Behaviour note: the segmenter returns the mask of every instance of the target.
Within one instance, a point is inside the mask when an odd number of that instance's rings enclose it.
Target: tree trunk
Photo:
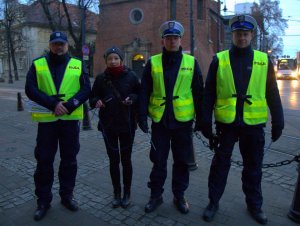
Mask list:
[[[15,56],[15,52],[14,45],[12,40],[10,40],[10,44],[11,56],[12,61],[14,70],[14,76],[16,81],[20,80],[19,79],[18,70],[16,61]]]

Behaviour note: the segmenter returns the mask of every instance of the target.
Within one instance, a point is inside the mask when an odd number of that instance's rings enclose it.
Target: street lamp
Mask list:
[[[9,72],[8,70],[9,76],[8,83],[13,83],[13,81],[11,71],[11,64],[10,57],[11,59],[10,48],[10,24],[11,20],[7,14],[8,10],[8,7],[6,2],[5,7],[5,11],[6,27],[6,35],[7,43],[6,41],[7,47],[7,52],[8,62],[8,66]]]
[[[194,32],[193,17],[193,9],[192,0],[190,0],[190,53],[193,57],[194,53]]]
[[[273,50],[268,49],[267,51],[268,55],[271,55],[272,51]]]

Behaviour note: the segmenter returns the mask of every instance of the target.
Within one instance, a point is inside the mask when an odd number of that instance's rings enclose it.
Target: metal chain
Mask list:
[[[293,162],[295,162],[300,163],[300,154],[293,157],[293,158],[289,160],[285,160],[274,163],[263,164],[262,167],[263,168],[267,168],[278,167],[291,164]],[[206,141],[202,139],[201,135],[197,132],[195,132],[195,136],[199,139],[200,139],[204,146],[208,148],[213,152],[215,151],[211,148],[211,147]],[[241,161],[237,161],[231,160],[231,162],[237,165],[242,167],[243,166],[243,162]],[[269,145],[264,149],[269,150],[272,143],[272,140]]]
[[[300,155],[296,155],[298,156],[294,156],[293,159],[280,161],[280,162],[265,164],[262,165],[262,168],[267,168],[278,167],[290,164],[295,161],[295,162],[299,162]],[[243,166],[243,162],[241,161],[237,161],[231,160],[231,162],[239,166]]]
[[[201,141],[205,147],[209,148],[213,153],[215,151],[212,149],[211,148],[209,144],[209,143],[202,139],[202,138],[199,132],[195,132],[195,136],[200,140],[201,140]]]

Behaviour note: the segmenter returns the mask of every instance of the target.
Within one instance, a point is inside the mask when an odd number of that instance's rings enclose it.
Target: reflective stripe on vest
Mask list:
[[[254,54],[252,67],[252,71],[246,95],[250,97],[248,99],[252,104],[244,100],[243,119],[246,124],[251,125],[255,125],[267,122],[268,116],[266,97],[266,85],[268,65],[268,59],[266,54],[259,51],[254,50]],[[217,53],[219,64],[217,73],[216,88],[216,95],[217,95],[214,112],[215,117],[216,121],[228,124],[234,122],[236,115],[236,109],[237,97],[233,97],[232,95],[237,93],[236,92],[232,70],[230,63],[229,51],[228,50]]]
[[[82,69],[82,65],[81,61],[73,58],[71,58],[66,68],[60,88],[58,94],[51,74],[49,69],[47,61],[45,57],[37,59],[33,62],[36,70],[37,81],[39,90],[40,90],[50,96],[57,95],[61,95],[60,99],[66,101],[76,94],[80,89],[80,78]],[[66,120],[79,120],[83,119],[83,105],[81,105],[73,111],[70,115],[65,115],[57,117],[52,113],[32,113],[32,120],[39,122],[50,122],[55,121],[59,119]]]
[[[184,122],[189,121],[193,119],[195,114],[193,98],[191,89],[191,85],[193,77],[194,71],[194,57],[183,53],[182,61],[181,62],[173,92],[173,104],[174,114],[177,121]],[[148,109],[150,116],[154,122],[159,122],[163,115],[165,108],[166,96],[164,80],[162,61],[162,53],[151,57],[151,70],[153,82],[153,90],[150,97]]]

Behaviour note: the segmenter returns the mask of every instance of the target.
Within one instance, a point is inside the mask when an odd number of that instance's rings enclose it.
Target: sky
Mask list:
[[[285,32],[285,36],[282,36],[284,48],[283,46],[283,55],[288,55],[291,57],[296,57],[296,52],[300,50],[300,0],[280,0],[280,7],[282,10],[282,14],[284,19],[288,19],[288,28],[286,28]],[[223,5],[221,5],[221,8],[223,8],[225,3],[228,10],[228,14],[233,14],[234,10],[234,5],[240,3],[251,3],[255,2],[259,3],[259,0],[223,0]]]

